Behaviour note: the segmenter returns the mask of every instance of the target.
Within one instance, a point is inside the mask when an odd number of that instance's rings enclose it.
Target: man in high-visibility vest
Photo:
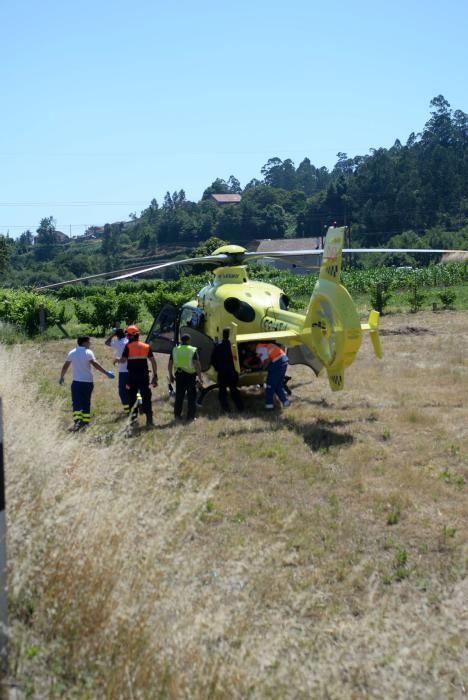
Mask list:
[[[139,328],[133,324],[127,327],[128,342],[123,349],[122,356],[119,361],[121,364],[127,362],[128,370],[128,389],[129,403],[131,411],[131,419],[134,423],[137,418],[136,406],[138,393],[140,393],[142,401],[142,410],[146,417],[147,426],[153,426],[153,418],[150,383],[148,365],[148,359],[152,366],[153,374],[151,385],[156,388],[158,384],[157,367],[156,362],[150,345],[139,340]]]
[[[190,345],[191,337],[189,334],[184,334],[181,338],[181,343],[174,348],[170,357],[168,367],[170,381],[176,383],[176,388],[174,410],[174,415],[176,419],[181,418],[184,398],[186,393],[188,402],[187,415],[187,420],[194,420],[196,411],[196,377],[202,383],[201,365],[199,360],[197,348]]]
[[[284,350],[278,345],[271,342],[259,343],[256,347],[256,351],[262,363],[262,367],[268,370],[265,397],[265,407],[268,411],[274,409],[273,400],[275,393],[284,407],[290,406],[290,402],[287,397],[284,387],[284,380],[288,365],[288,357]]]

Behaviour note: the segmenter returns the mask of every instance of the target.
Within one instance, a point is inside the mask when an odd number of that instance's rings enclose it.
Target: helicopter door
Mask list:
[[[171,304],[165,304],[158,315],[155,319],[146,340],[152,348],[153,352],[165,354],[171,354],[173,348],[175,344],[176,329],[178,312],[177,308]]]
[[[214,341],[207,335],[191,326],[184,325],[180,327],[180,338],[186,333],[190,335],[191,339],[191,344],[197,348],[202,371],[207,371],[211,365],[211,358],[214,346]]]
[[[321,362],[311,350],[306,345],[302,344],[298,346],[288,348],[288,359],[290,365],[299,364],[303,364],[309,366],[317,376],[324,365]]]

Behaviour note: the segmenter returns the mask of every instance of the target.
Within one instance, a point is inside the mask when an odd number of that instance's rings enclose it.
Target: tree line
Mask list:
[[[53,217],[42,218],[33,246],[33,234],[27,230],[16,240],[0,237],[0,267],[6,284],[36,284],[56,281],[64,278],[91,274],[157,259],[178,246],[181,253],[215,236],[227,241],[244,244],[263,238],[296,238],[321,236],[331,222],[349,226],[351,245],[361,246],[432,247],[468,247],[468,115],[460,109],[452,110],[446,99],[441,94],[430,102],[430,116],[421,133],[412,133],[403,145],[398,139],[391,148],[372,149],[369,154],[351,157],[340,151],[333,170],[313,165],[309,158],[304,158],[297,167],[291,159],[270,158],[261,170],[262,179],[253,179],[243,187],[233,174],[226,180],[219,178],[206,188],[199,202],[188,201],[183,190],[167,193],[161,203],[154,198],[140,214],[132,213],[130,224],[106,224],[97,242],[57,243],[53,235],[55,225]],[[241,194],[241,202],[220,206],[212,199],[211,194]]]

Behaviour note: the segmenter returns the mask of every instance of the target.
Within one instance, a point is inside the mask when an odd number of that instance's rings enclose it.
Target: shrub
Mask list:
[[[452,289],[448,288],[439,292],[439,297],[442,303],[444,309],[453,309],[456,299],[456,292]]]
[[[410,312],[415,313],[421,309],[424,303],[426,296],[420,289],[417,283],[415,282],[411,285],[411,289],[408,296],[408,300],[410,305]]]
[[[369,288],[370,297],[370,301],[372,308],[381,313],[388,304],[392,295],[389,286],[391,285],[380,282],[375,283],[377,284],[372,284]]]
[[[0,295],[0,319],[15,326],[29,336],[34,336],[40,332],[40,309],[44,308],[44,318],[47,326],[57,323],[63,324],[69,320],[64,304],[61,303],[54,298],[28,291],[22,290],[4,290]]]
[[[139,316],[141,304],[141,295],[137,294],[123,294],[117,296],[117,303],[115,313],[115,321],[122,324],[122,322],[126,325],[137,322]]]

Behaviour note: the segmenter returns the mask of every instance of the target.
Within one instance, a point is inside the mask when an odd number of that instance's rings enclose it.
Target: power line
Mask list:
[[[144,205],[148,205],[147,201],[140,200],[136,201],[121,201],[117,202],[113,201],[95,201],[73,202],[0,202],[0,206],[8,207],[10,206],[14,207],[18,206],[33,207],[37,206],[44,207],[69,206],[123,206]]]

